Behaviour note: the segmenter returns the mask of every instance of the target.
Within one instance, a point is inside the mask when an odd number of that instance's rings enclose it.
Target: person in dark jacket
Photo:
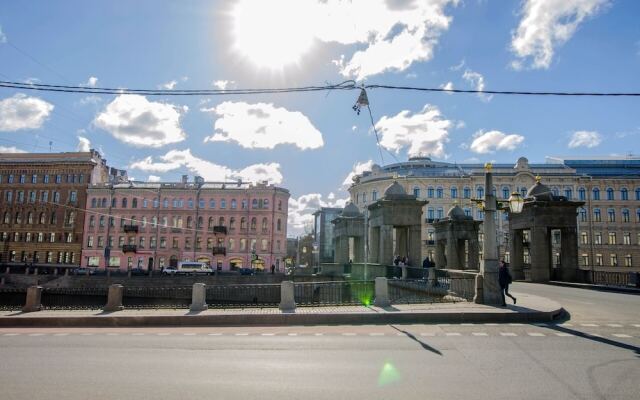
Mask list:
[[[498,274],[499,284],[501,288],[502,306],[506,306],[505,295],[509,297],[513,300],[514,304],[516,304],[516,298],[510,294],[509,295],[508,288],[509,284],[512,283],[512,278],[510,274],[504,261],[501,260],[500,262]]]

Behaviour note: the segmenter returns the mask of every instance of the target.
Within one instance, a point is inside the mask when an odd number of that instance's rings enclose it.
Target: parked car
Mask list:
[[[147,271],[140,268],[132,268],[131,271],[131,275],[134,276],[142,276],[147,275]]]
[[[254,275],[255,273],[255,271],[251,268],[241,268],[240,270],[240,274],[243,275]]]
[[[179,262],[177,269],[177,274],[192,275],[203,274],[208,275],[212,275],[214,270],[205,263],[197,262]]]
[[[72,273],[75,275],[88,275],[92,274],[92,270],[90,268],[84,267],[79,267],[74,269],[73,268]]]
[[[168,275],[176,275],[178,272],[178,268],[174,266],[170,266],[163,269],[162,274],[163,275],[167,276]]]

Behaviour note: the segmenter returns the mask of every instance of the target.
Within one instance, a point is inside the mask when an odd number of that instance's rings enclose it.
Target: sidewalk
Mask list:
[[[629,286],[611,286],[595,284],[577,283],[572,282],[554,281],[549,281],[548,284],[550,285],[566,287],[578,288],[592,290],[602,291],[623,293],[636,294],[640,294],[640,288],[637,288]]]
[[[98,310],[56,311],[49,310],[30,313],[23,313],[16,311],[0,311],[0,327],[133,327],[156,326],[264,326],[287,325],[327,325],[340,324],[345,325],[407,323],[496,323],[519,322],[546,322],[563,317],[564,311],[560,304],[542,297],[513,292],[518,299],[518,306],[510,304],[507,308],[480,305],[468,302],[450,303],[395,305],[385,308],[365,306],[298,307],[294,313],[283,313],[277,308],[213,309],[200,312],[191,312],[186,309],[166,309],[128,310],[106,313]]]

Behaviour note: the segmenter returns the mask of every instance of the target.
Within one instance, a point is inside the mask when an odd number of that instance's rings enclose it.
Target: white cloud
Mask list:
[[[365,171],[370,171],[374,163],[371,159],[367,161],[362,163],[356,163],[353,167],[352,171],[347,175],[342,184],[343,188],[349,187],[353,182],[353,177],[360,174]]]
[[[322,194],[316,193],[301,195],[297,198],[291,197],[288,204],[288,234],[294,234],[302,233],[305,227],[311,224],[312,225],[314,220],[313,213],[321,207],[344,207],[350,198],[337,199],[331,194],[324,201]]]
[[[39,98],[27,96],[21,93],[14,94],[14,96],[0,100],[0,131],[14,131],[28,129],[39,129],[53,110],[53,105]]]
[[[472,85],[475,90],[480,91],[484,91],[485,87],[485,83],[483,75],[477,72],[467,69],[464,73],[462,77]],[[478,96],[484,101],[489,101],[492,99],[492,95],[490,95],[479,93]]]
[[[7,42],[7,38],[5,34],[4,34],[2,30],[2,26],[0,26],[0,43],[5,43]]]
[[[158,176],[153,175],[149,175],[147,181],[148,182],[160,182],[161,178]]]
[[[450,67],[449,69],[453,71],[458,71],[462,69],[465,65],[466,61],[465,59],[462,59],[460,63],[456,65]]]
[[[453,83],[450,81],[445,84],[440,85],[439,88],[443,89],[447,91],[450,91],[454,89]],[[452,93],[446,93],[449,94],[454,94]]]
[[[488,131],[479,130],[474,136],[474,139],[470,146],[470,148],[473,152],[482,154],[487,153],[492,153],[499,150],[508,150],[510,151],[516,149],[524,140],[524,136],[515,134],[506,134],[496,130]]]
[[[96,95],[89,95],[80,99],[79,102],[80,105],[94,105],[98,104],[102,102],[102,98],[100,96]]]
[[[87,81],[84,85],[85,86],[90,87],[94,87],[97,85],[98,79],[97,77],[91,76],[90,76]]]
[[[235,81],[223,80],[217,80],[212,83],[214,87],[218,88],[216,89],[224,90],[226,89],[231,85],[235,83]]]
[[[278,184],[282,183],[283,177],[280,171],[280,166],[278,163],[258,164],[253,164],[241,169],[236,170],[225,166],[219,165],[192,155],[190,149],[183,150],[172,150],[159,157],[160,161],[154,161],[151,156],[139,161],[132,163],[129,168],[150,172],[157,172],[162,173],[185,167],[194,173],[210,181],[217,181],[241,179],[245,181],[258,182],[266,180],[274,184]]]
[[[0,153],[26,153],[26,151],[17,148],[13,146],[0,146]]]
[[[533,69],[547,69],[550,65],[556,48],[571,39],[579,25],[586,19],[596,15],[605,8],[610,0],[525,0],[521,12],[522,18],[516,32],[512,34],[511,49],[518,59],[513,62],[512,66],[516,69],[522,69],[528,61]]]
[[[201,110],[205,112],[211,112],[219,117],[214,124],[214,135],[204,138],[205,142],[210,141],[235,142],[246,148],[262,148],[271,149],[280,144],[292,144],[302,149],[315,149],[324,146],[322,134],[317,130],[306,116],[300,112],[287,110],[281,107],[276,107],[270,103],[261,103],[251,104],[243,102],[226,101],[215,107]]]
[[[601,135],[594,131],[577,131],[573,133],[573,134],[568,145],[569,148],[583,147],[592,148],[597,146],[601,143],[602,139]]]
[[[234,30],[236,39],[235,48],[250,59],[259,60],[261,64],[291,63],[296,62],[313,46],[314,42],[336,43],[344,46],[352,53],[335,62],[343,76],[359,80],[388,71],[403,72],[416,62],[427,61],[431,59],[441,34],[449,28],[452,18],[444,10],[450,5],[457,5],[458,0],[354,0],[350,1],[330,0],[323,1],[311,0],[280,0],[277,7],[262,6],[262,2],[238,1],[236,5]]]
[[[177,84],[178,83],[176,80],[172,80],[170,81],[159,85],[160,88],[169,90],[173,90]]]
[[[180,125],[181,112],[184,108],[168,103],[154,102],[141,95],[118,95],[93,121],[96,126],[107,131],[117,139],[125,143],[141,147],[160,147],[167,144],[181,142],[187,137]]]
[[[446,157],[444,145],[449,141],[448,134],[454,122],[443,118],[438,108],[433,105],[426,104],[420,112],[412,114],[408,110],[404,110],[392,117],[383,116],[375,125],[381,136],[380,144],[384,147],[397,153],[403,148],[408,146],[408,156],[428,155],[438,157]]]
[[[91,148],[90,140],[86,137],[78,136],[78,144],[76,148],[76,151],[81,152],[89,152]]]

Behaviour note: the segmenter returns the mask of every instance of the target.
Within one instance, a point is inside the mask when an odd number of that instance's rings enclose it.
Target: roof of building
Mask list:
[[[359,209],[354,203],[350,202],[343,210],[341,214],[342,217],[358,217],[362,216],[362,214],[359,210]]]

